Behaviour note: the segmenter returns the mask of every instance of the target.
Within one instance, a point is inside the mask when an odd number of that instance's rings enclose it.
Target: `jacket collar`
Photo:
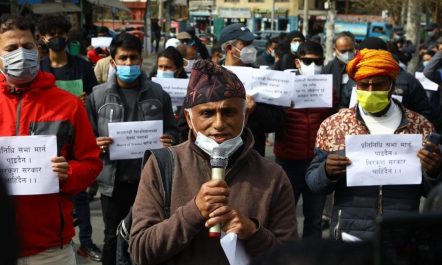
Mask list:
[[[50,73],[39,71],[37,75],[34,79],[34,80],[24,86],[15,87],[10,85],[7,81],[6,77],[2,74],[0,74],[0,91],[2,91],[7,94],[16,95],[23,94],[31,90],[36,91],[42,89],[50,88],[55,86],[55,77]]]
[[[406,127],[409,123],[409,121],[406,116],[406,110],[402,103],[395,99],[396,98],[391,98],[392,101],[397,104],[401,112],[401,121],[397,129],[396,130]],[[358,103],[353,107],[351,108],[355,113],[357,121],[361,123],[363,126],[367,127],[363,119],[358,106],[360,104]]]

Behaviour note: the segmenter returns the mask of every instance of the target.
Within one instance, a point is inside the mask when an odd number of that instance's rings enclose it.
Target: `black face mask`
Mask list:
[[[66,44],[66,39],[62,37],[57,37],[59,36],[51,38],[47,44],[48,48],[56,52],[59,52],[65,49],[67,42]]]

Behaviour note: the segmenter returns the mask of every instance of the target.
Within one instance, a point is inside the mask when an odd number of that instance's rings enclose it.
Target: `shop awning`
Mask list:
[[[130,10],[125,4],[118,0],[86,0],[89,2],[97,6],[102,6],[107,7],[114,8],[126,11],[126,12],[130,12]]]
[[[81,12],[81,8],[77,5],[70,3],[42,3],[40,4],[35,4],[31,5],[31,10],[36,14],[61,13],[72,12]]]

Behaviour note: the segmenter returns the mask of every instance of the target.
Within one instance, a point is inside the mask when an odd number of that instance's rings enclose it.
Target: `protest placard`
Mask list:
[[[251,68],[253,67],[234,66],[223,66],[234,73],[240,80],[243,84],[246,90],[250,90],[252,81],[251,78],[254,72],[260,69]]]
[[[189,81],[189,79],[169,78],[159,78],[153,77],[152,81],[161,85],[163,89],[163,90],[167,92],[171,98],[172,104],[174,106],[182,106],[186,94]]]
[[[7,137],[0,137],[0,173],[7,184],[11,195],[27,195],[44,194],[59,193],[59,181],[57,175],[52,171],[51,158],[57,156],[57,141],[56,136],[9,136]]]
[[[56,80],[56,86],[77,96],[81,96],[83,93],[83,83],[82,79],[79,79],[75,80]]]
[[[108,48],[110,45],[112,41],[112,38],[110,37],[93,37],[95,38],[91,38],[91,46],[92,46],[96,48],[100,47],[101,48]]]
[[[259,102],[273,105],[284,106],[290,106],[293,90],[293,74],[289,74],[279,71],[264,69],[255,69],[258,71],[252,71],[250,81],[251,82],[249,90],[247,90],[247,94],[253,96],[256,102]]]
[[[397,185],[414,184],[420,184],[422,180],[421,164],[417,155],[418,151],[422,146],[422,135],[418,134],[394,134],[390,135],[349,135],[345,137],[346,156],[351,160],[351,165],[347,167],[347,186]]]
[[[163,133],[163,120],[156,120],[154,121],[122,122],[114,123],[108,123],[109,135],[113,140],[113,144],[109,145],[109,154],[111,160],[118,160],[142,158],[146,149],[155,149],[160,148],[163,146],[160,139]]]
[[[294,78],[294,90],[293,95],[294,107],[295,109],[310,108],[331,108],[333,103],[333,92],[332,75],[312,75],[308,76],[300,75],[295,75]]]
[[[438,84],[430,80],[424,76],[423,72],[416,72],[415,74],[415,78],[421,83],[425,90],[436,91],[438,90]]]

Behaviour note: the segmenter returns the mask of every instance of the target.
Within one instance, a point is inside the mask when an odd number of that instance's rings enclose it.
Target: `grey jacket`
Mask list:
[[[94,87],[93,92],[88,99],[87,106],[88,114],[96,136],[108,136],[108,123],[113,122],[123,122],[125,109],[128,107],[124,105],[119,93],[120,93],[116,83],[116,77],[109,79],[108,82]],[[138,95],[138,117],[136,121],[163,120],[163,134],[170,134],[173,138],[174,142],[178,142],[178,128],[173,113],[170,96],[163,90],[160,85],[150,81],[143,73],[140,77],[141,83],[141,89]],[[118,161],[110,161],[108,153],[102,155],[103,169],[97,179],[100,193],[107,196],[111,196],[114,188],[116,170]],[[137,183],[140,177],[139,175],[134,175],[131,182]],[[139,159],[140,164],[143,162]]]

